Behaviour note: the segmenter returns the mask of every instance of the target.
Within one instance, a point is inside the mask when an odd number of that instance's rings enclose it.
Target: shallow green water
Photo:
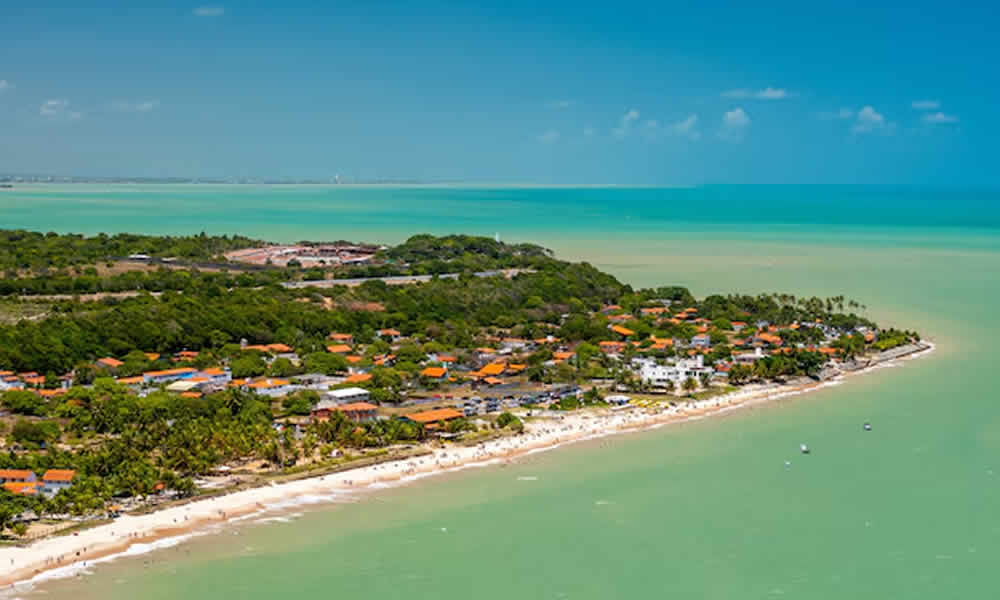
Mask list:
[[[100,566],[92,576],[50,582],[23,596],[55,598],[272,598],[276,597],[437,598],[909,598],[993,597],[993,567],[1000,561],[1000,522],[995,513],[1000,489],[1000,412],[994,380],[1000,264],[996,193],[829,188],[720,188],[706,190],[418,190],[364,190],[364,203],[355,192],[336,190],[304,198],[278,190],[252,190],[251,207],[275,206],[220,218],[223,200],[206,190],[168,190],[169,204],[150,200],[142,193],[107,203],[103,192],[84,193],[49,190],[43,206],[64,208],[54,222],[36,206],[15,208],[0,195],[0,207],[16,226],[65,230],[179,230],[236,231],[284,239],[306,238],[327,230],[334,237],[393,241],[412,231],[471,231],[539,241],[569,257],[585,258],[638,285],[681,282],[698,294],[734,290],[846,295],[864,301],[878,320],[920,329],[940,344],[937,354],[814,393],[720,418],[579,444],[519,461],[421,481],[406,488],[376,491],[370,501],[305,510],[287,523],[250,521],[172,548]],[[133,202],[141,202],[156,220],[135,214]],[[803,441],[815,451],[806,458],[796,452]],[[862,422],[871,420],[875,431],[863,433]]]

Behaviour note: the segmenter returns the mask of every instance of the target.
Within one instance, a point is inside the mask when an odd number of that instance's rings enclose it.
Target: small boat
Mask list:
[[[805,454],[809,454],[810,450],[806,444],[802,444],[801,443],[800,448],[801,453]]]
[[[867,431],[871,431],[872,429],[871,423],[865,422],[863,426],[864,430]]]

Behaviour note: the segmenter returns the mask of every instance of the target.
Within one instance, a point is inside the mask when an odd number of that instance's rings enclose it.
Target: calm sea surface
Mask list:
[[[1000,403],[994,378],[1000,321],[1000,195],[996,190],[838,187],[712,187],[685,189],[513,189],[196,186],[56,186],[0,190],[0,226],[73,232],[240,233],[281,241],[318,238],[397,242],[416,232],[471,232],[545,244],[564,258],[589,261],[635,285],[684,284],[696,293],[781,291],[857,298],[881,322],[918,329],[940,346],[933,356],[868,375],[826,390],[720,418],[584,443],[528,457],[510,466],[475,469],[379,492],[364,502],[287,510],[286,521],[247,521],[170,548],[100,566],[89,576],[46,583],[21,597],[90,599],[145,598],[503,598],[916,598],[995,597],[995,566],[1000,563]],[[796,452],[803,441],[815,450],[806,458]]]

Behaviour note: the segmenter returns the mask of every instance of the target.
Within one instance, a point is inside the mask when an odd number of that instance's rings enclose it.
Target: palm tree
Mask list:
[[[683,382],[683,387],[686,392],[690,394],[692,392],[697,388],[697,381],[693,377],[689,377]]]

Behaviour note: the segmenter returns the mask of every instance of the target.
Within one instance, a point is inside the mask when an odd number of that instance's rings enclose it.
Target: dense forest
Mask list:
[[[89,237],[77,234],[65,234],[32,232],[21,230],[0,230],[0,268],[4,271],[18,271],[29,270],[34,272],[80,265],[93,265],[114,257],[123,257],[133,254],[144,254],[156,257],[174,257],[192,260],[214,260],[224,253],[236,249],[263,245],[263,242],[240,236],[208,236],[203,233],[195,236],[153,236],[130,234],[100,235]]]

